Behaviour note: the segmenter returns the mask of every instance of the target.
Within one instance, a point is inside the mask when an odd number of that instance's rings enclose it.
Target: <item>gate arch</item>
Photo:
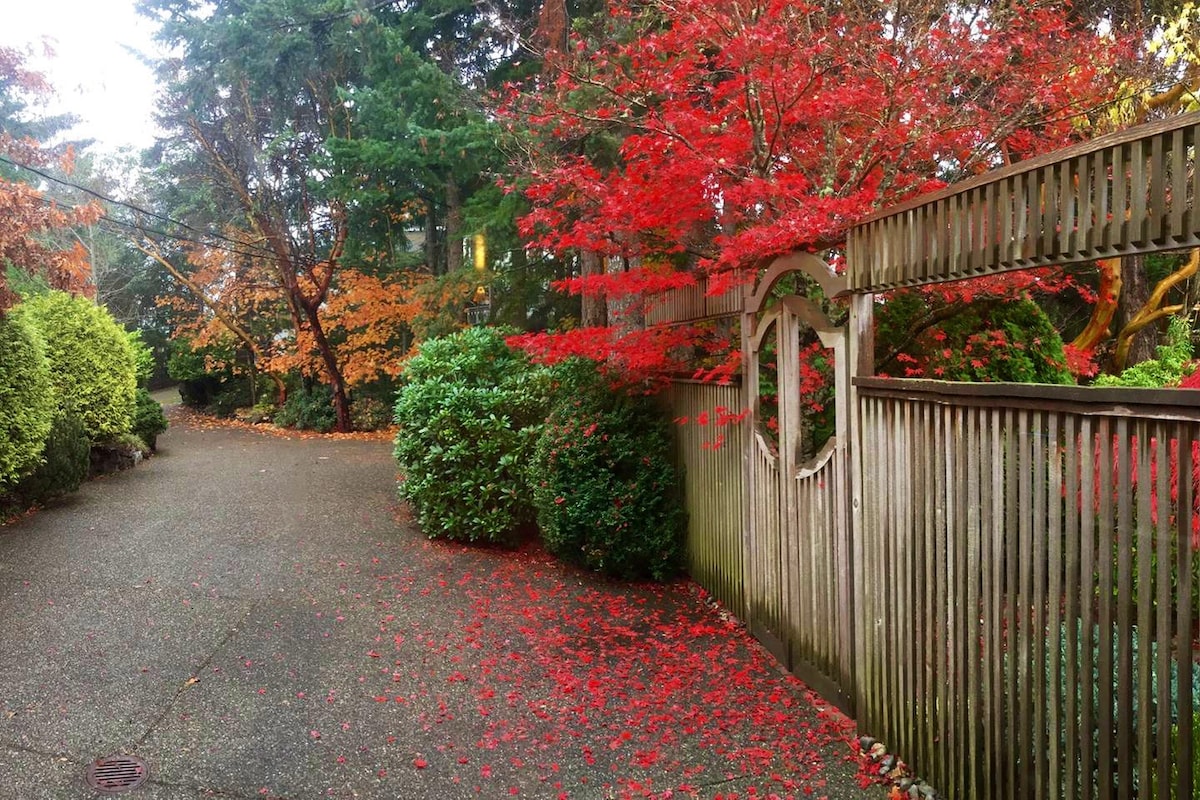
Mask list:
[[[745,467],[749,501],[746,505],[744,566],[748,623],[752,632],[783,664],[845,711],[852,711],[849,691],[853,652],[851,533],[848,517],[847,335],[844,327],[834,325],[815,302],[793,294],[771,303],[773,288],[783,276],[800,271],[816,280],[828,297],[846,293],[846,282],[813,254],[796,252],[771,263],[746,300],[742,331],[749,447]],[[799,360],[801,335],[808,329],[814,332],[824,347],[833,351],[836,403],[835,433],[811,459],[803,459]],[[760,357],[768,347],[773,334],[777,342],[778,448],[773,448],[762,435],[764,416],[759,397],[762,380]]]

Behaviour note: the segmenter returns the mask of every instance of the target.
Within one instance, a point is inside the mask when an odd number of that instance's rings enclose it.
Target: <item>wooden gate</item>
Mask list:
[[[748,623],[752,632],[781,662],[839,707],[851,712],[850,692],[853,645],[851,543],[847,504],[849,467],[846,403],[848,389],[845,329],[832,325],[818,306],[801,296],[771,297],[771,290],[784,274],[801,270],[824,283],[830,296],[841,291],[836,277],[814,256],[800,254],[775,262],[744,306],[743,345],[749,425],[746,455],[746,549],[744,559]],[[802,460],[804,430],[800,386],[801,336],[813,330],[825,348],[832,349],[838,401],[836,432],[812,459]],[[764,352],[773,354],[778,401],[773,441],[763,435],[767,415],[762,402]]]

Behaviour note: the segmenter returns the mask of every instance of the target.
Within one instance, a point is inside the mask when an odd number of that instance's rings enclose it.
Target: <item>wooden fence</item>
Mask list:
[[[1112,256],[1200,245],[1200,172],[1194,169],[1195,147],[1200,140],[1200,114],[1187,114],[1104,137],[999,170],[882,212],[852,229],[848,239],[848,268],[852,290],[872,291],[1036,266],[1084,262]]]
[[[859,538],[859,721],[910,759],[948,796],[964,798],[1193,798],[1190,765],[1197,732],[1192,730],[1200,673],[1195,657],[1200,481],[1200,409],[1189,391],[1099,390],[1040,386],[1014,397],[1013,387],[867,379],[858,381],[862,416],[864,513]]]
[[[812,254],[792,254],[765,270],[753,291],[714,300],[698,287],[667,297],[647,319],[666,324],[741,313],[746,380],[738,397],[721,387],[676,386],[670,398],[679,417],[721,406],[751,415],[718,452],[701,446],[707,430],[681,435],[680,451],[687,465],[693,576],[741,616],[782,661],[852,712],[863,731],[879,737],[945,796],[957,800],[1192,798],[1200,795],[1195,765],[1200,727],[1200,392],[877,380],[872,375],[872,293],[891,287],[938,282],[1025,267],[1200,245],[1200,113],[1135,129],[1007,169],[878,215],[849,232],[846,279],[814,267]],[[779,365],[787,366],[797,330],[808,324],[837,355],[838,428],[836,449],[818,463],[801,465],[784,432],[776,452],[757,435],[757,344],[769,324],[779,325]],[[770,299],[772,282],[796,268],[812,274],[830,297],[850,295],[850,320],[843,331],[821,322],[799,298]],[[781,372],[779,387],[782,432],[799,387]]]
[[[647,308],[645,317],[648,324],[677,323],[707,319],[738,314],[742,309],[742,300],[740,292],[735,291],[717,295],[709,295],[707,280],[700,274],[696,280],[696,285],[660,294]]]
[[[720,602],[739,617],[745,617],[742,526],[745,503],[745,486],[742,473],[743,427],[739,424],[717,425],[724,412],[736,413],[742,406],[740,386],[722,386],[693,382],[679,382],[672,385],[666,399],[672,415],[678,420],[676,443],[678,457],[686,467],[684,478],[685,497],[688,516],[688,564],[690,574]]]

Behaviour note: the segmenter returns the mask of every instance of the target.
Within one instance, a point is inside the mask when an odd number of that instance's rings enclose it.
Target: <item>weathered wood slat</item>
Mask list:
[[[1099,439],[1094,429],[1092,418],[1085,416],[1080,419],[1081,475],[1080,502],[1081,514],[1080,619],[1079,672],[1084,678],[1080,683],[1080,720],[1078,734],[1080,749],[1080,798],[1090,800],[1095,796],[1091,777],[1098,762],[1097,750],[1098,740],[1094,732],[1094,683],[1086,677],[1093,674],[1095,661],[1093,655],[1093,627],[1090,623],[1095,617],[1095,590],[1097,555],[1096,503],[1097,477],[1095,456]]]
[[[1192,655],[1184,644],[1189,641],[1200,610],[1187,600],[1193,593],[1194,565],[1197,556],[1193,532],[1198,529],[1194,505],[1200,485],[1186,476],[1193,476],[1196,466],[1195,458],[1200,447],[1200,428],[1193,426],[1175,426],[1178,443],[1178,491],[1176,537],[1176,573],[1178,580],[1174,610],[1177,616],[1176,641],[1176,666],[1178,675],[1187,675],[1197,668],[1193,663]],[[1174,762],[1178,773],[1175,789],[1177,798],[1192,796],[1200,789],[1200,775],[1193,774],[1192,761],[1185,756],[1200,745],[1200,731],[1195,730],[1186,710],[1195,708],[1199,699],[1194,695],[1191,681],[1180,680],[1177,706],[1178,731]]]
[[[1079,782],[1081,755],[1078,720],[1080,716],[1079,685],[1079,627],[1070,623],[1081,618],[1081,602],[1080,591],[1082,552],[1081,522],[1080,453],[1081,446],[1078,419],[1069,414],[1065,418],[1063,431],[1065,470],[1065,516],[1063,545],[1065,558],[1064,593],[1065,636],[1064,681],[1065,703],[1064,714],[1059,721],[1064,747],[1063,795],[1069,797],[1082,797],[1082,791]]]
[[[1005,768],[1004,797],[1015,800],[1021,796],[1018,775],[1018,759],[1023,760],[1017,730],[1013,730],[1018,709],[1025,705],[1019,702],[1018,681],[1019,644],[1018,639],[1019,545],[1019,520],[1021,516],[1018,501],[1019,471],[1017,449],[1016,411],[1006,408],[1003,428],[1005,439],[1004,458],[1015,467],[1006,470],[1005,503],[1005,534],[1003,563],[1005,567],[1003,586],[1006,607],[1003,614],[1004,648],[1001,659],[1005,666],[1005,706],[1002,712],[1006,729],[1004,762]]]
[[[1109,420],[1102,419],[1098,427],[1098,441],[1099,476],[1097,489],[1100,501],[1098,515],[1099,537],[1095,567],[1099,573],[1099,588],[1097,603],[1099,609],[1098,664],[1099,675],[1114,676],[1113,607],[1113,566],[1114,538],[1112,509],[1113,503],[1113,437]],[[1114,681],[1103,680],[1098,682],[1099,707],[1096,713],[1098,751],[1095,767],[1098,779],[1098,797],[1102,800],[1114,800],[1113,776],[1116,756],[1112,725],[1101,724],[1112,715],[1106,710],[1114,708]]]
[[[1154,781],[1157,786],[1170,787],[1172,758],[1170,758],[1172,713],[1170,670],[1173,633],[1171,629],[1171,569],[1173,565],[1170,550],[1171,535],[1170,514],[1159,513],[1155,525],[1155,601],[1157,608],[1154,639],[1158,647],[1152,675],[1157,677],[1157,697],[1166,700],[1158,703],[1156,724],[1158,735],[1155,744],[1156,759]],[[1157,479],[1154,489],[1157,498],[1170,498],[1170,453],[1172,441],[1176,447],[1182,443],[1178,430],[1172,430],[1167,437],[1161,429],[1155,447]],[[1150,756],[1150,729],[1146,726],[1143,746],[1146,757]],[[1142,781],[1151,780],[1148,760],[1147,770],[1142,776]],[[1148,585],[1146,595],[1150,594]]]
[[[1032,414],[1030,474],[1032,478],[1033,499],[1030,550],[1033,583],[1028,614],[1031,623],[1029,629],[1032,642],[1030,653],[1030,667],[1032,674],[1033,723],[1030,754],[1033,761],[1034,796],[1040,800],[1046,797],[1047,775],[1046,715],[1048,707],[1046,628],[1046,615],[1047,549],[1049,533],[1047,526],[1047,467],[1049,459],[1048,437],[1043,413]]]
[[[1064,694],[1066,686],[1063,682],[1063,579],[1065,568],[1063,546],[1067,534],[1062,517],[1063,509],[1065,467],[1062,460],[1067,446],[1060,432],[1060,417],[1056,413],[1048,416],[1047,435],[1047,513],[1045,543],[1048,589],[1046,602],[1048,641],[1043,652],[1048,668],[1045,673],[1047,683],[1046,716],[1043,737],[1047,740],[1046,759],[1048,768],[1047,791],[1049,797],[1058,797],[1058,788],[1064,784],[1062,743]]]
[[[1001,412],[997,409],[980,409],[985,421],[985,436],[989,445],[984,451],[991,456],[985,463],[987,478],[983,483],[984,536],[988,551],[987,566],[984,572],[985,682],[988,706],[983,718],[988,724],[988,746],[984,756],[986,774],[990,776],[989,787],[995,789],[993,796],[999,797],[1002,786],[1002,752],[1006,734],[1003,722],[1004,695],[1003,682],[1003,598],[1002,569],[1004,546],[1004,476],[1001,425]]]
[[[1136,574],[1130,582],[1136,610],[1137,651],[1136,656],[1134,690],[1139,713],[1143,716],[1151,715],[1154,703],[1151,691],[1153,676],[1152,642],[1154,641],[1152,623],[1152,605],[1154,598],[1153,566],[1154,530],[1152,504],[1158,500],[1154,495],[1151,467],[1155,444],[1148,423],[1140,420],[1135,428],[1137,463],[1136,475],[1138,483],[1136,494],[1136,532],[1131,538],[1131,543],[1136,542]],[[1153,756],[1151,745],[1153,728],[1149,723],[1134,727],[1136,756],[1131,766],[1136,768],[1138,786],[1151,785]]]
[[[986,404],[973,392],[949,400],[935,392],[888,392],[871,381],[859,381],[865,443],[864,482],[874,487],[862,532],[871,570],[886,569],[894,586],[870,589],[871,622],[866,633],[872,664],[871,715],[859,718],[949,798],[1067,798],[1192,797],[1196,786],[1181,753],[1191,753],[1194,670],[1190,646],[1195,624],[1190,598],[1194,551],[1190,535],[1196,486],[1190,465],[1200,423],[1102,412],[1073,400],[1076,410],[1013,408],[996,386]],[[1173,794],[1149,794],[1152,785],[1173,787]]]
[[[1116,639],[1116,674],[1117,704],[1116,751],[1117,781],[1114,793],[1121,797],[1132,796],[1134,745],[1128,724],[1119,724],[1133,714],[1133,657],[1131,636],[1133,621],[1133,553],[1131,545],[1136,534],[1133,524],[1134,489],[1132,479],[1131,427],[1129,419],[1121,419],[1116,422],[1117,466],[1117,480],[1116,487],[1118,515],[1115,543],[1118,564],[1116,595],[1116,628],[1113,634]]]
[[[1021,163],[913,200],[865,219],[849,231],[847,239],[849,284],[853,291],[874,291],[1028,267],[1084,262],[1112,256],[1200,244],[1200,218],[1195,201],[1200,173],[1194,164],[1199,112],[1144,125]],[[1191,196],[1182,190],[1188,172],[1194,174]]]
[[[703,413],[716,420],[719,408],[735,414],[742,404],[740,387],[693,383],[675,383],[664,400],[672,418],[688,420],[676,427],[676,453],[684,468],[684,499],[688,517],[688,572],[723,605],[742,617],[745,613],[742,579],[742,515],[746,498],[741,466],[745,444],[742,425],[698,425],[695,420]],[[713,446],[720,434],[725,438],[720,447]]]

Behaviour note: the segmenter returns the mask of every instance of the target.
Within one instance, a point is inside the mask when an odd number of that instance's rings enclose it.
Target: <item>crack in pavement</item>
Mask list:
[[[69,761],[82,766],[88,763],[67,752],[53,752],[41,750],[9,741],[0,741],[0,747],[19,752],[40,757]]]
[[[161,712],[150,724],[146,731],[136,741],[133,745],[134,750],[140,748],[157,729],[189,687],[194,685],[200,681],[196,676],[203,672],[212,662],[260,605],[262,601],[260,600],[252,603],[235,624],[230,627],[220,641],[216,644],[205,658],[192,669],[192,675],[179,686],[175,694],[164,706]]]

